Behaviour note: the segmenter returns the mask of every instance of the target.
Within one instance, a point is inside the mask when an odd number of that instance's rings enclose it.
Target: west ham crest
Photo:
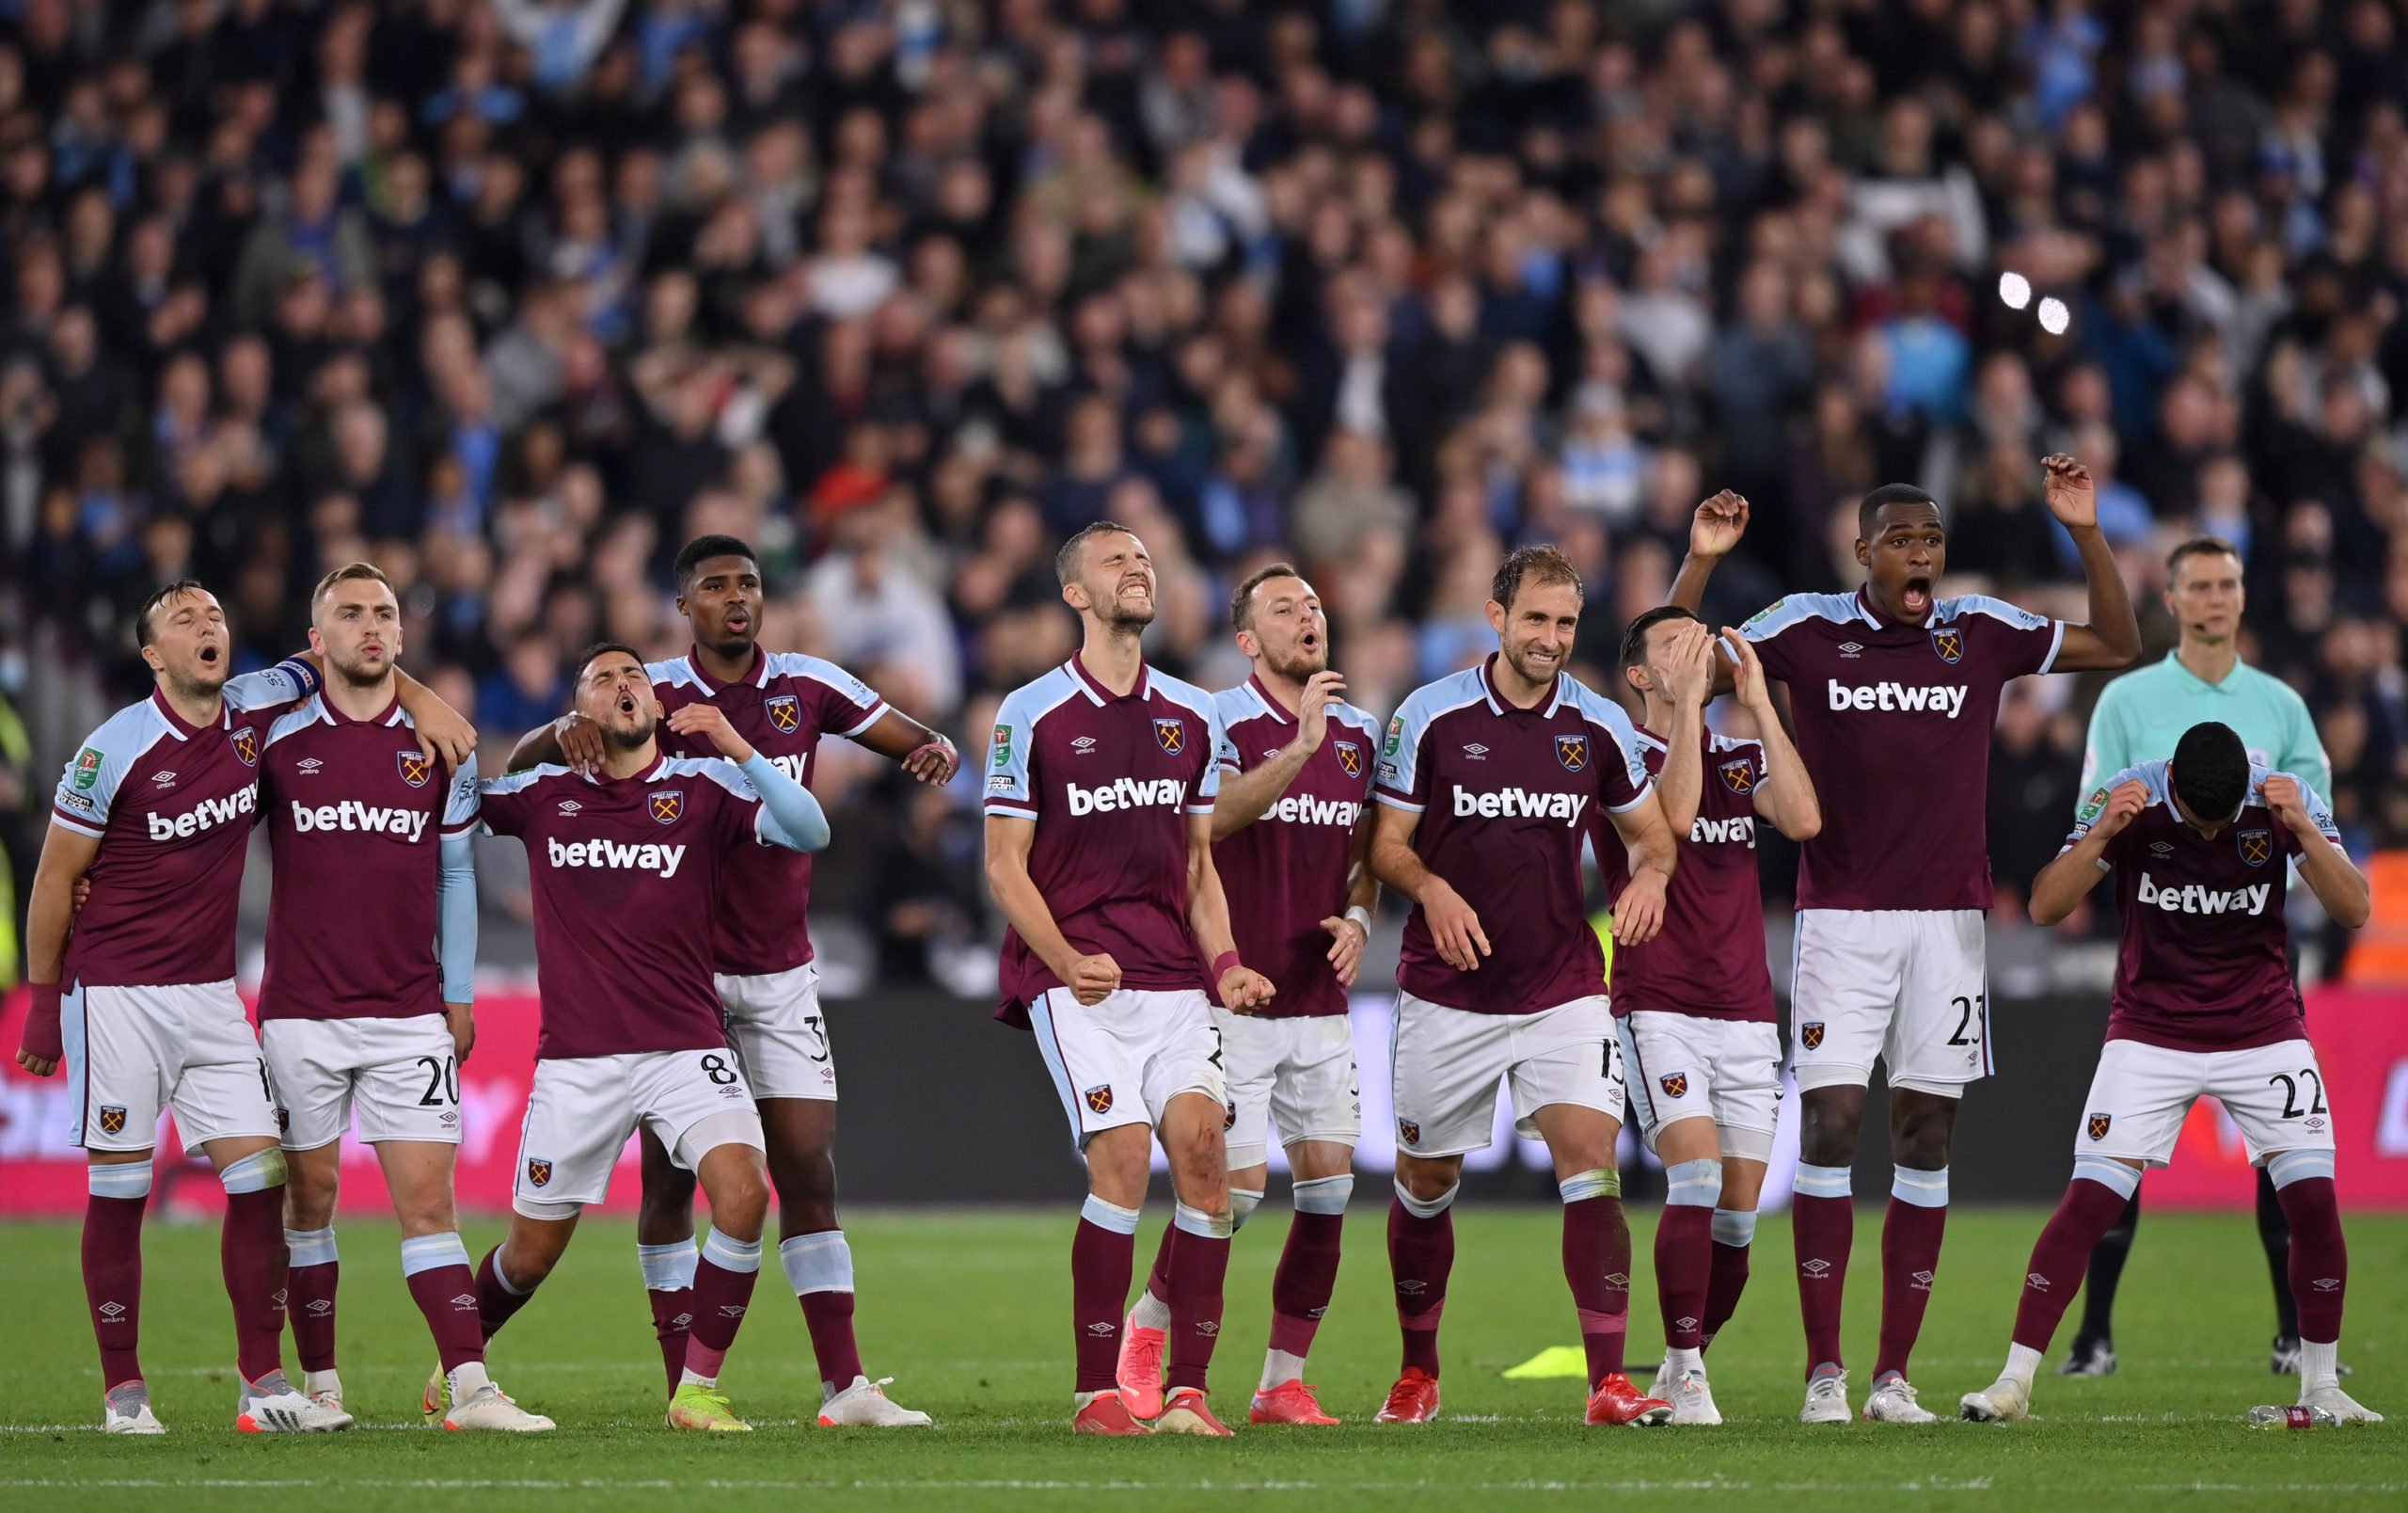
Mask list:
[[[1364,753],[1362,747],[1355,743],[1338,740],[1333,744],[1339,764],[1349,778],[1361,777],[1364,768]]]
[[[2239,853],[2243,861],[2253,867],[2261,867],[2271,859],[2273,849],[2271,831],[2263,827],[2238,831],[2236,836]]]
[[[1159,746],[1168,755],[1177,756],[1184,751],[1184,723],[1175,717],[1153,720],[1153,728]]]
[[[1569,772],[1576,773],[1582,772],[1588,764],[1590,756],[1590,740],[1586,734],[1560,734],[1555,737],[1555,752],[1562,767]]]
[[[2103,1139],[2109,1132],[2113,1120],[2112,1114],[2093,1112],[2087,1117],[2086,1131],[2090,1139],[2097,1141]]]
[[[1686,1072],[1665,1074],[1659,1077],[1659,1084],[1667,1097],[1677,1099],[1685,1097],[1688,1090],[1688,1081]]]
[[[255,767],[258,759],[258,739],[253,729],[246,726],[232,733],[231,741],[233,751],[239,760],[246,767]]]
[[[405,785],[413,788],[422,788],[431,778],[432,769],[431,763],[425,752],[413,750],[396,753],[399,776]]]
[[[1825,1038],[1825,1024],[1821,1022],[1807,1022],[1799,1025],[1799,1038],[1801,1045],[1810,1050],[1819,1048]]]
[[[649,811],[655,821],[664,826],[673,824],[682,817],[684,793],[682,789],[658,790],[649,795]]]
[[[531,1186],[541,1187],[547,1185],[553,1174],[553,1163],[549,1159],[530,1157],[526,1163],[526,1174]]]
[[[1110,1113],[1114,1104],[1113,1088],[1108,1084],[1087,1088],[1083,1094],[1084,1100],[1090,1110],[1100,1115]]]
[[[1956,627],[1941,627],[1931,629],[1933,648],[1941,661],[1952,665],[1959,663],[1964,654],[1964,644],[1962,629]]]
[[[1756,782],[1751,763],[1747,757],[1742,757],[1719,764],[1718,771],[1726,787],[1735,794],[1744,796],[1751,793]]]
[[[1417,1121],[1400,1118],[1396,1121],[1400,1142],[1408,1145],[1414,1145],[1418,1143],[1420,1137],[1420,1126]]]
[[[764,709],[774,727],[783,734],[794,734],[800,727],[800,702],[794,694],[783,694],[769,697],[764,701]]]
[[[99,1124],[103,1134],[116,1135],[124,1132],[127,1121],[127,1108],[121,1106],[103,1106],[99,1110]]]

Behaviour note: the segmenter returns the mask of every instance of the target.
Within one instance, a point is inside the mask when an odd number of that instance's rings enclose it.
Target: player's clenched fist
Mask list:
[[[2276,773],[2269,776],[2261,788],[2266,805],[2295,834],[2317,828],[2307,809],[2301,785],[2289,774]]]
[[[59,983],[28,983],[32,1001],[21,1032],[21,1045],[15,1056],[19,1065],[36,1076],[50,1076],[63,1058],[62,1017],[62,989]]]
[[[1614,937],[1618,945],[1634,946],[1651,939],[1661,931],[1666,900],[1666,880],[1661,872],[1650,870],[1637,873],[1613,904],[1611,914]]]
[[[1246,1013],[1267,1002],[1275,995],[1275,988],[1262,974],[1240,964],[1231,966],[1222,974],[1216,986],[1222,1005],[1235,1013]]]
[[[901,766],[911,776],[924,784],[940,787],[951,782],[958,767],[958,754],[953,742],[942,734],[911,751],[902,761]]]
[[[1099,953],[1079,958],[1064,981],[1081,1004],[1090,1006],[1100,1003],[1119,986],[1122,972],[1109,954]]]
[[[2092,825],[2091,834],[2103,839],[2118,833],[2147,807],[2148,801],[2147,789],[2139,781],[2129,781],[2118,786],[2112,791],[2103,809]]]
[[[1750,516],[1750,505],[1744,496],[1727,488],[1703,502],[1693,514],[1689,549],[1690,554],[1700,558],[1719,558],[1733,549],[1743,536]]]
[[[754,748],[736,732],[723,712],[717,706],[702,701],[682,706],[668,716],[667,723],[672,730],[682,735],[699,735],[711,741],[723,756],[739,764],[749,761],[755,754]]]
[[[1434,879],[1420,900],[1425,921],[1441,958],[1460,971],[1477,971],[1481,958],[1491,954],[1491,948],[1475,910],[1450,885]]]

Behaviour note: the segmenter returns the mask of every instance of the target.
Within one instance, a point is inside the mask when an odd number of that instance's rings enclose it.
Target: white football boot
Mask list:
[[[1964,1394],[1960,1400],[1960,1416],[1965,1421],[1986,1423],[2021,1422],[2029,1418],[2030,1390],[2027,1384],[2014,1377],[2004,1376],[1988,1389]]]
[[[822,1427],[848,1426],[917,1427],[933,1425],[927,1413],[907,1409],[892,1401],[882,1390],[894,1378],[881,1378],[876,1382],[858,1375],[848,1386],[829,1395],[819,1410],[816,1423]]]
[[[1851,1417],[1846,1393],[1846,1373],[1844,1369],[1820,1373],[1810,1379],[1799,1419],[1802,1424],[1846,1424]]]
[[[103,1433],[130,1435],[162,1435],[167,1429],[152,1413],[146,1383],[137,1379],[120,1384],[107,1394],[104,1402]]]
[[[338,1408],[329,1409],[294,1389],[280,1369],[266,1375],[255,1383],[245,1382],[239,1402],[236,1427],[244,1433],[277,1432],[295,1433],[340,1431],[353,1426],[353,1417]]]
[[[1937,1422],[1937,1416],[1920,1406],[1915,1389],[1900,1374],[1893,1373],[1877,1379],[1861,1411],[1861,1418],[1868,1422],[1918,1425]]]

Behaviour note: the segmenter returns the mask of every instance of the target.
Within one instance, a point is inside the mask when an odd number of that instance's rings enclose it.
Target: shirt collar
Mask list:
[[[168,733],[181,742],[204,727],[187,724],[165,697],[163,691],[155,685],[150,696],[152,704],[166,721]],[[231,728],[232,708],[220,697],[220,716],[215,723],[217,728]]]
[[[1150,693],[1150,671],[1147,664],[1141,661],[1139,675],[1128,695],[1116,694],[1093,676],[1085,666],[1080,655],[1074,652],[1066,667],[1078,681],[1091,703],[1100,708],[1122,698],[1143,701]]]
[[[649,767],[626,779],[610,779],[594,773],[578,772],[578,776],[593,786],[601,787],[613,782],[629,782],[637,784],[649,784],[660,776],[671,758],[667,754],[657,751],[656,759]]]
[[[1505,699],[1497,690],[1493,677],[1493,669],[1502,651],[1489,653],[1477,669],[1483,695],[1492,712],[1501,715],[1517,708]],[[1530,710],[1550,719],[1557,713],[1564,698],[1565,681],[1563,675],[1559,672],[1551,681],[1545,701]]]
[[[1246,684],[1253,689],[1267,714],[1276,723],[1287,725],[1294,723],[1293,718],[1288,713],[1261,682],[1258,674],[1250,673]]]
[[[1855,603],[1858,613],[1873,629],[1890,629],[1880,619],[1872,605],[1865,585],[1860,585],[1855,595]]]
[[[2211,682],[2200,677],[2180,661],[2178,649],[2167,652],[2164,661],[2188,685],[2214,693],[2230,694],[2238,691],[2241,674],[2246,664],[2237,660],[2233,668],[2221,682]]]
[[[753,647],[753,657],[750,669],[737,680],[757,687],[766,687],[768,678],[769,658],[756,643]],[[705,697],[713,696],[719,691],[712,687],[705,674],[698,645],[690,645],[686,660],[692,677]]]

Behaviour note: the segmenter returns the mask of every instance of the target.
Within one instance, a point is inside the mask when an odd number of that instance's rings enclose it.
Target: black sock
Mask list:
[[[2084,1310],[2077,1343],[2105,1341],[2113,1338],[2112,1314],[2119,1282],[2133,1243],[2141,1209],[2140,1192],[2135,1189],[2121,1216],[2096,1244],[2089,1260],[2084,1289]]]
[[[2299,1333],[2298,1313],[2288,1280],[2291,1237],[2289,1222],[2282,1209],[2273,1182],[2263,1167],[2257,1171],[2257,1217],[2258,1232],[2271,1272],[2280,1337],[2296,1338]]]

